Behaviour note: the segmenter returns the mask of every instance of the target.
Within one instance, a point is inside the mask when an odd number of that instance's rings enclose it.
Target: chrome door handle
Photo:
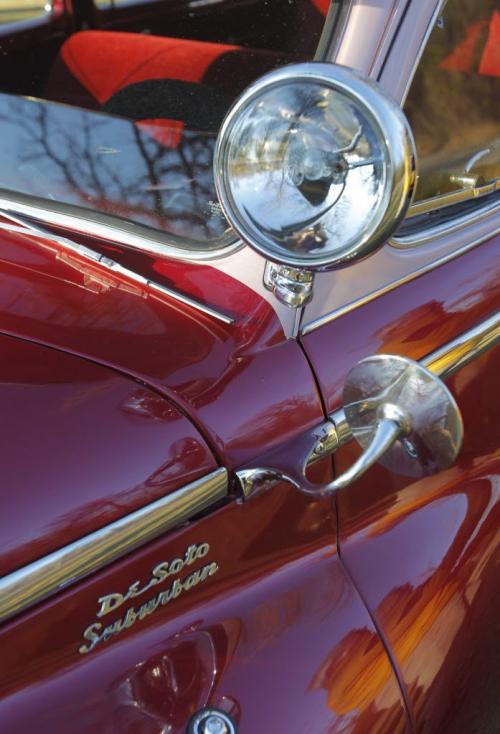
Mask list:
[[[279,479],[288,481],[303,492],[316,495],[330,494],[349,485],[364,474],[374,464],[378,462],[398,473],[416,478],[442,471],[454,462],[461,448],[463,437],[463,425],[460,411],[453,397],[441,379],[422,365],[407,358],[391,355],[377,355],[360,361],[347,375],[343,395],[345,418],[352,435],[365,450],[358,460],[345,472],[328,484],[314,484],[307,479],[306,471],[313,458],[321,454],[318,448],[321,442],[334,440],[325,425],[317,431],[314,442],[309,434],[295,448],[293,457],[282,457],[273,466],[242,470],[237,473],[246,496],[257,480],[261,485]]]

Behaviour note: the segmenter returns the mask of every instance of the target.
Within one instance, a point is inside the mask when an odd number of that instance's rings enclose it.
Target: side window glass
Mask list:
[[[283,64],[314,57],[330,9],[334,19],[341,3],[337,0],[198,0],[187,3],[134,0],[73,0],[63,6],[72,13],[58,33],[25,33],[21,42],[13,38],[0,64],[0,188],[29,197],[37,206],[70,205],[73,215],[87,217],[89,210],[161,231],[162,239],[186,249],[219,249],[234,238],[217,201],[212,170],[214,146],[220,124],[235,97],[254,79]],[[36,0],[0,0],[0,13],[19,12],[25,6],[35,12]],[[50,8],[62,2],[52,0]]]
[[[439,197],[435,206],[466,201],[481,195],[491,195],[498,187],[500,170],[500,8],[497,0],[449,0],[432,33],[421,60],[404,109],[414,130],[419,160],[419,179],[415,196],[415,203]]]

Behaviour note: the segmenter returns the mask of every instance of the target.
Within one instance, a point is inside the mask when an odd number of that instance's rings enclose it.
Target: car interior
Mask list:
[[[416,140],[420,174],[415,200],[426,200],[466,188],[484,188],[500,178],[500,142],[498,122],[500,113],[500,13],[497,0],[465,0],[461,2],[449,2],[434,27],[412,83],[405,107]]]
[[[182,246],[210,248],[212,241],[217,242],[229,231],[216,200],[211,169],[213,148],[220,123],[235,97],[254,79],[283,64],[313,58],[319,42],[331,4],[329,0],[104,0],[53,0],[49,6],[29,0],[0,0],[0,30],[3,52],[0,59],[0,123],[4,122],[0,145],[4,164],[0,187],[89,208],[164,230]]]
[[[0,25],[3,44],[9,51],[0,59],[0,86],[2,91],[52,100],[89,109],[101,110],[137,121],[147,119],[149,128],[159,127],[161,120],[176,120],[199,130],[216,130],[232,99],[253,80],[269,70],[285,63],[312,58],[315,53],[329,6],[329,0],[215,0],[156,0],[152,2],[100,2],[96,4],[91,0],[75,0],[59,5],[53,4],[50,12],[40,17],[37,25],[22,29],[17,22]]]

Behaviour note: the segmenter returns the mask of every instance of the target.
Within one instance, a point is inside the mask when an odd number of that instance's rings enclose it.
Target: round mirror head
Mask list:
[[[416,478],[433,474],[447,468],[453,464],[461,448],[463,437],[463,426],[461,414],[454,398],[440,378],[418,363],[404,357],[392,355],[376,355],[360,361],[349,373],[344,384],[343,402],[346,419],[354,437],[365,450],[372,441],[381,418],[388,408],[403,415],[408,423],[407,431],[379,458],[378,462],[396,473]]]
[[[263,77],[248,88],[230,110],[220,130],[215,153],[215,182],[220,202],[227,219],[243,240],[270,259],[280,263],[311,269],[327,269],[366,255],[385,242],[404,217],[413,192],[415,155],[412,135],[401,109],[378,86],[349,69],[326,63],[305,63],[284,67]]]

